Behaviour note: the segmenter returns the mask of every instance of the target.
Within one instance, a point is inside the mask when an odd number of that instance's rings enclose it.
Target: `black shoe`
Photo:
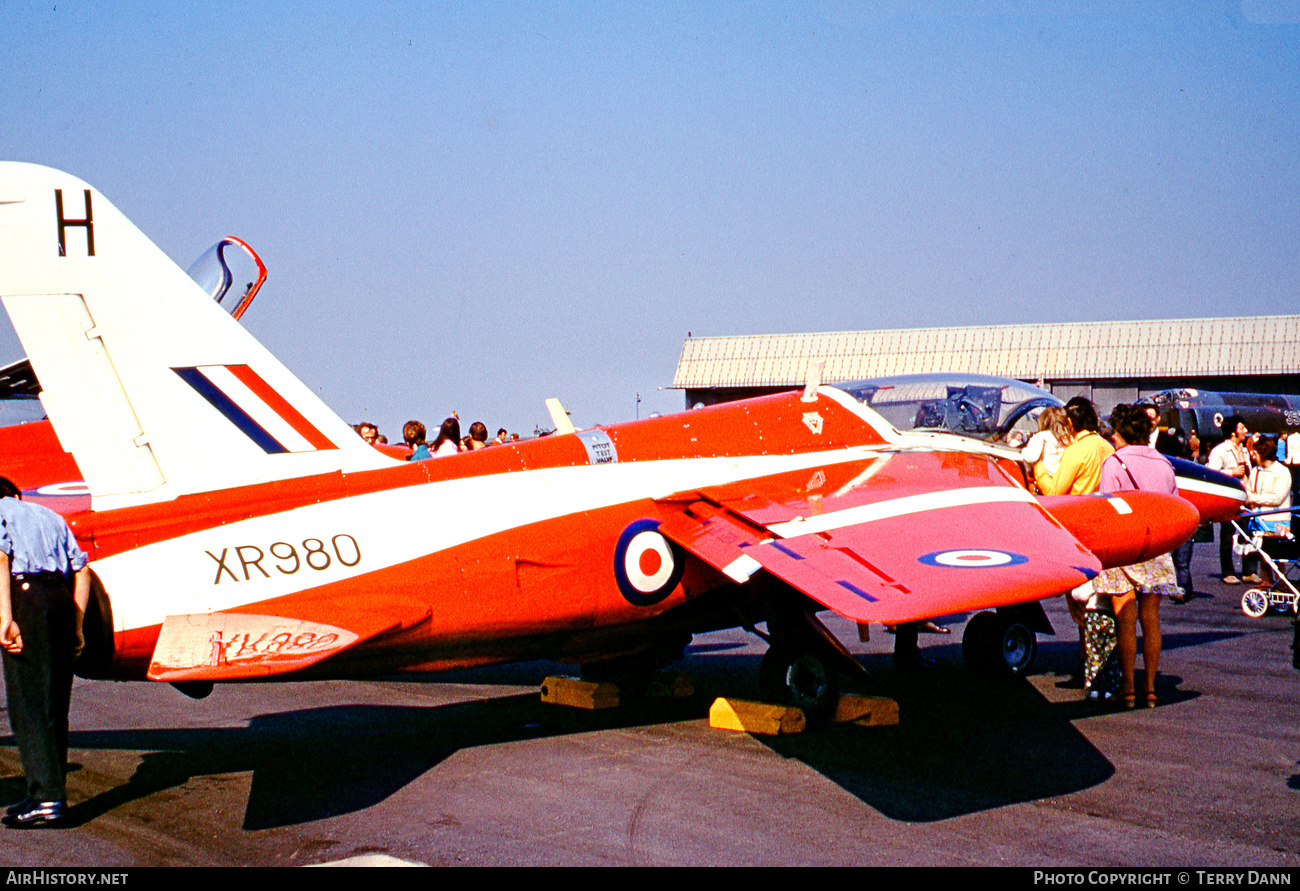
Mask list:
[[[12,816],[24,810],[36,802],[30,798],[26,798],[21,801],[11,805],[5,809],[5,816]]]
[[[64,803],[59,801],[30,801],[26,807],[16,813],[8,814],[0,819],[0,823],[11,828],[31,828],[54,825],[63,821],[66,814],[66,807]]]

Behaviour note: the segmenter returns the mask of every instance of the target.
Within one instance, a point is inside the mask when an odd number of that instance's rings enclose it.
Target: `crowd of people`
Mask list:
[[[408,421],[403,428],[403,444],[400,448],[406,449],[406,460],[415,461],[472,451],[492,446],[518,442],[520,438],[518,433],[511,433],[504,428],[499,428],[494,439],[488,440],[488,427],[478,420],[470,425],[468,434],[462,437],[459,418],[454,415],[445,419],[432,442],[428,441],[426,425],[417,420]],[[371,445],[389,445],[388,440],[372,422],[364,421],[353,426],[358,434]]]
[[[1186,435],[1176,428],[1160,428],[1154,406],[1117,405],[1105,430],[1091,401],[1078,396],[1061,408],[1049,408],[1040,415],[1040,430],[1027,441],[1022,454],[1037,489],[1045,495],[1110,493],[1133,489],[1177,493],[1176,474],[1166,455],[1199,462],[1201,444],[1194,431]],[[1192,541],[1174,551],[1141,564],[1105,570],[1091,582],[1069,593],[1070,613],[1079,626],[1084,688],[1090,698],[1116,701],[1126,707],[1157,705],[1156,680],[1162,648],[1159,609],[1162,598],[1183,604],[1194,594],[1190,570]],[[1284,458],[1287,437],[1252,435],[1240,416],[1225,418],[1222,428],[1228,435],[1205,459],[1207,466],[1241,480],[1247,491],[1247,511],[1278,508],[1250,521],[1249,531],[1261,533],[1265,554],[1272,544],[1289,540],[1293,479]],[[1270,569],[1257,552],[1243,555],[1243,573],[1239,577],[1233,565],[1233,526],[1229,523],[1220,527],[1221,578],[1225,584],[1272,584]],[[1139,694],[1135,682],[1139,624],[1142,630],[1143,688]],[[1288,444],[1300,446],[1300,437]]]

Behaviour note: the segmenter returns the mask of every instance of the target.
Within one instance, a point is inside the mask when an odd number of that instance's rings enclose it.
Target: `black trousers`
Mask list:
[[[1221,574],[1225,576],[1236,574],[1233,557],[1232,545],[1234,530],[1231,523],[1219,524],[1219,545]]]
[[[66,801],[65,783],[69,712],[75,654],[75,602],[68,583],[55,574],[11,579],[12,610],[22,638],[21,654],[2,653],[10,725],[17,741],[27,782],[27,797],[40,801]]]

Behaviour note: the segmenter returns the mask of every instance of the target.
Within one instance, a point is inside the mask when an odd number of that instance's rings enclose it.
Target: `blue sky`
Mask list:
[[[682,407],[681,393],[668,390],[684,336],[975,324],[1294,313],[1300,268],[1300,0],[1181,2],[467,3],[6,3],[0,9],[0,156],[63,168],[93,183],[183,267],[223,234],[245,237],[270,266],[270,279],[245,324],[347,420],[373,419],[393,438],[409,417],[434,427],[446,413],[526,432],[547,421],[542,399],[559,395],[580,427],[633,417]],[[0,360],[21,355],[6,332]]]

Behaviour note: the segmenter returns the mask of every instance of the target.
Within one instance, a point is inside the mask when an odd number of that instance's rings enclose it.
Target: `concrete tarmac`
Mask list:
[[[922,635],[922,645],[940,666],[917,674],[893,670],[891,637],[875,626],[871,642],[858,643],[851,623],[827,621],[874,674],[874,690],[900,702],[902,724],[893,728],[832,728],[795,737],[763,738],[709,729],[707,707],[718,694],[753,698],[762,643],[739,631],[697,637],[682,667],[694,674],[697,693],[689,700],[626,705],[615,712],[590,713],[540,704],[536,688],[558,666],[540,663],[394,681],[230,685],[197,702],[164,685],[78,681],[74,691],[70,826],[57,830],[0,830],[0,861],[14,866],[306,865],[376,854],[427,865],[1054,865],[1300,866],[1300,673],[1290,667],[1291,624],[1285,616],[1245,617],[1238,606],[1242,588],[1219,584],[1214,546],[1199,545],[1195,569],[1202,595],[1184,607],[1165,603],[1160,707],[1119,712],[1092,705],[1064,683],[1076,657],[1076,634],[1059,598],[1047,604],[1058,637],[1041,637],[1038,663],[1028,679],[998,682],[977,679],[960,662],[960,620],[950,636]],[[11,736],[0,738],[0,799],[22,798],[21,764]]]

